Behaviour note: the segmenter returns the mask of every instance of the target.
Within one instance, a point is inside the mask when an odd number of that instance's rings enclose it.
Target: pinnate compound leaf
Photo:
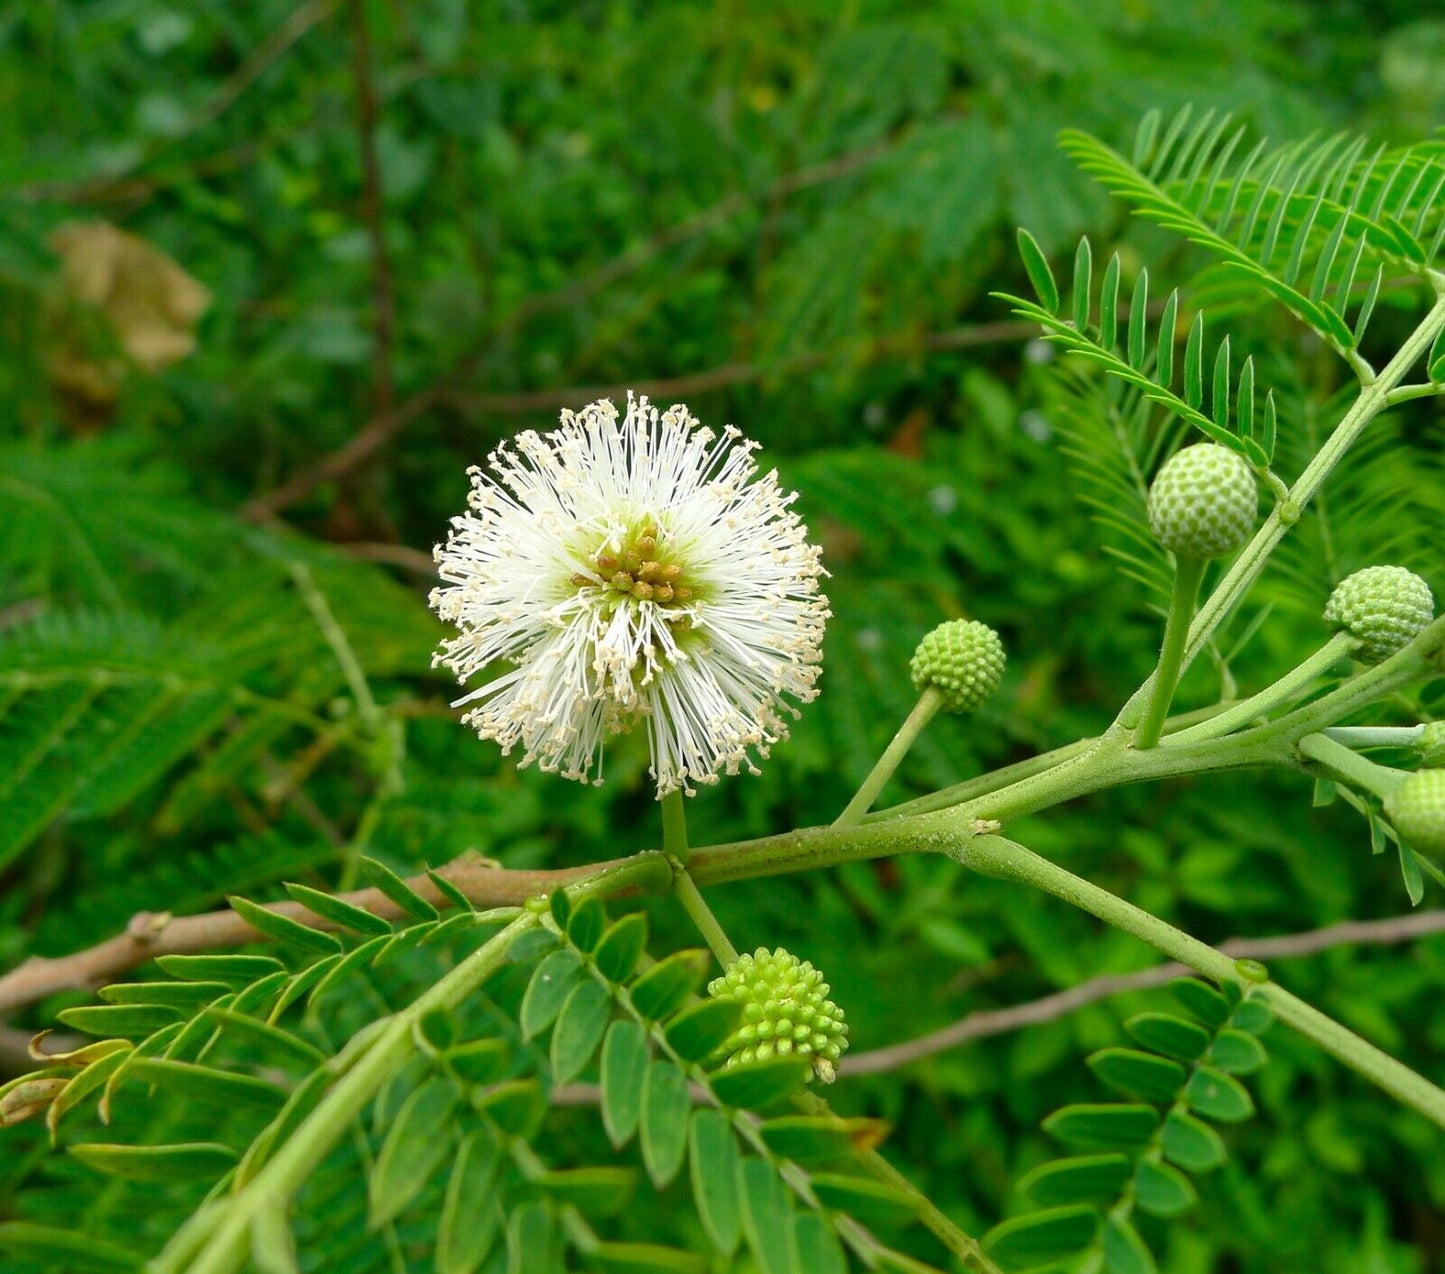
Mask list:
[[[1072,1148],[1084,1150],[1111,1150],[1128,1149],[1144,1145],[1152,1135],[1158,1124],[1159,1114],[1152,1106],[1116,1104],[1076,1104],[1064,1107],[1050,1115],[1043,1123],[1043,1128],[1062,1143]]]
[[[711,956],[705,949],[691,949],[676,953],[661,961],[636,981],[631,988],[632,1005],[640,1015],[652,1020],[661,1020],[676,1012],[699,988],[710,966]]]
[[[1198,1201],[1197,1191],[1187,1177],[1167,1164],[1146,1160],[1140,1160],[1134,1175],[1135,1196],[1140,1208],[1150,1214],[1163,1217],[1177,1216],[1191,1209]]]
[[[742,1109],[761,1110],[773,1105],[802,1087],[812,1070],[811,1061],[807,1057],[784,1056],[729,1067],[709,1075],[709,1084],[719,1101],[726,1106]]]
[[[614,1146],[621,1148],[636,1132],[641,1112],[643,1093],[650,1057],[646,1033],[641,1024],[629,1019],[618,1019],[609,1027],[603,1043],[601,1058],[602,1116],[604,1127]]]
[[[983,1238],[984,1250],[1005,1270],[1025,1270],[1052,1263],[1073,1254],[1093,1241],[1098,1231],[1098,1217],[1093,1207],[1069,1206],[1049,1209],[1010,1219],[994,1227]]]
[[[1182,1168],[1195,1173],[1211,1170],[1220,1166],[1227,1160],[1227,1153],[1221,1138],[1213,1128],[1192,1116],[1175,1110],[1167,1117],[1162,1132],[1161,1142],[1166,1159]]]
[[[176,1143],[167,1145],[77,1144],[69,1147],[69,1153],[86,1165],[104,1173],[132,1180],[158,1182],[197,1180],[208,1181],[217,1179],[236,1164],[239,1156],[231,1147],[217,1143]]]
[[[1104,1083],[1124,1093],[1150,1101],[1172,1101],[1185,1082],[1185,1069],[1179,1062],[1132,1049],[1110,1048],[1093,1053],[1087,1060],[1087,1064]]]
[[[740,1240],[742,1225],[738,1175],[741,1157],[729,1116],[723,1111],[712,1108],[700,1108],[693,1112],[689,1128],[689,1160],[692,1189],[700,1220],[714,1247],[725,1257],[731,1257]]]
[[[702,1061],[714,1053],[732,1035],[742,1016],[743,1004],[739,1001],[723,997],[708,1000],[684,1010],[667,1025],[665,1033],[668,1044],[685,1061],[694,1062]]]
[[[1125,1030],[1135,1042],[1148,1049],[1184,1061],[1192,1061],[1203,1055],[1210,1043],[1210,1034],[1196,1024],[1171,1014],[1157,1013],[1143,1013],[1131,1018],[1125,1023]]]
[[[425,1082],[408,1097],[387,1133],[368,1184],[368,1228],[376,1229],[394,1219],[421,1191],[452,1149],[451,1120],[457,1105],[457,1093],[453,1084],[445,1078],[435,1077]]]
[[[300,884],[287,883],[283,886],[291,897],[318,917],[355,932],[373,936],[390,934],[392,930],[390,923],[369,911],[326,893]]]
[[[1247,1090],[1234,1078],[1210,1067],[1200,1066],[1190,1078],[1185,1095],[1191,1110],[1208,1118],[1223,1123],[1236,1123],[1250,1118],[1254,1112],[1254,1105]]]
[[[502,1149],[488,1130],[476,1129],[465,1136],[455,1159],[444,1199],[437,1236],[435,1262],[437,1274],[472,1274],[491,1251],[503,1218],[494,1194],[502,1163]]]
[[[1048,1208],[1090,1202],[1107,1202],[1117,1198],[1130,1177],[1130,1161],[1126,1155],[1116,1153],[1100,1155],[1073,1157],[1044,1164],[1028,1173],[1018,1182],[1018,1189],[1041,1208]]]
[[[263,1079],[192,1063],[153,1057],[131,1057],[126,1077],[146,1080],[174,1096],[228,1110],[239,1106],[272,1109],[281,1109],[288,1097],[286,1091]]]
[[[639,912],[624,917],[609,927],[593,953],[593,958],[599,972],[613,984],[623,983],[631,976],[646,945],[648,933],[647,916]]]
[[[285,965],[273,957],[258,955],[164,955],[157,957],[156,963],[169,976],[186,981],[221,982],[234,987],[246,986],[272,973],[285,972]]]
[[[159,1005],[101,1005],[97,1006],[79,1006],[61,1010],[57,1016],[63,1024],[95,1036],[136,1038],[146,1036],[157,1030],[182,1020],[179,1010]]]
[[[589,978],[573,988],[562,1007],[553,1033],[551,1045],[551,1061],[555,1083],[564,1084],[576,1078],[589,1063],[602,1041],[611,1013],[611,999],[605,987]]]
[[[761,1274],[800,1274],[791,1224],[792,1205],[787,1189],[770,1163],[762,1159],[747,1156],[738,1163],[739,1194],[741,1198],[743,1230]]]
[[[177,1010],[183,1013],[193,1012],[221,996],[229,993],[228,985],[220,982],[188,982],[154,981],[153,982],[112,984],[100,989],[98,997],[110,1004],[139,1005],[156,1005]]]
[[[1036,239],[1025,229],[1020,228],[1017,233],[1018,246],[1024,267],[1040,304],[1051,313],[1057,312],[1060,301],[1058,289],[1046,258]]]
[[[649,1066],[644,1083],[640,1125],[641,1146],[644,1165],[659,1190],[669,1183],[680,1168],[686,1151],[691,1100],[686,1076],[680,1067],[669,1059],[656,1059]]]
[[[583,969],[582,959],[573,948],[563,947],[546,956],[536,968],[525,992],[520,1009],[519,1018],[524,1038],[531,1039],[551,1025],[561,1010]]]

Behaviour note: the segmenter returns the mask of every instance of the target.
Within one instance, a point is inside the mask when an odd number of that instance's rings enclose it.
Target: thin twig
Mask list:
[[[363,214],[370,243],[372,265],[373,334],[374,342],[372,415],[385,415],[391,411],[394,394],[392,356],[395,322],[395,306],[390,261],[385,239],[383,216],[381,172],[376,139],[378,114],[376,93],[371,68],[371,41],[364,0],[349,0],[353,41],[353,75],[355,83],[357,122],[363,179]]]

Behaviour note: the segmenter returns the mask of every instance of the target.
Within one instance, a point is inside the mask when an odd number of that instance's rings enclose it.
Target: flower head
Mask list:
[[[529,430],[492,452],[487,469],[471,468],[470,512],[453,519],[450,537],[435,553],[446,586],[432,592],[431,606],[461,632],[444,642],[434,658],[466,681],[499,659],[512,666],[458,701],[480,735],[572,779],[599,781],[606,736],[645,725],[659,795],[735,773],[787,735],[787,716],[815,696],[828,600],[820,593],[821,558],[773,471],[759,476],[752,443],[730,426],[717,436],[679,404],[663,412],[630,393],[624,418],[607,399],[562,415],[560,428],[543,435]]]

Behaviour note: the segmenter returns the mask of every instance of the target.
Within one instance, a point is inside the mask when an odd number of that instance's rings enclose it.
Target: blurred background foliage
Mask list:
[[[1212,0],[707,3],[45,0],[0,11],[0,968],[108,937],[137,910],[203,910],[232,892],[274,897],[281,879],[345,884],[361,848],[406,871],[474,849],[514,866],[579,864],[658,842],[642,753],[618,747],[606,788],[591,791],[514,767],[455,723],[447,680],[429,669],[428,554],[465,498],[464,471],[502,437],[629,385],[747,430],[796,488],[834,578],[823,695],[759,777],[728,782],[691,802],[694,841],[733,839],[832,819],[910,705],[907,654],[939,618],[968,614],[999,627],[1012,657],[1003,692],[976,720],[939,720],[886,794],[900,800],[1098,729],[1152,664],[1158,599],[1121,571],[1084,501],[1097,416],[988,291],[1022,289],[1012,230],[1023,223],[1063,263],[1082,232],[1168,283],[1188,283],[1201,261],[1155,232],[1130,224],[1055,148],[1057,129],[1080,125],[1121,146],[1148,107],[1231,109],[1276,140],[1357,128],[1394,143],[1428,135],[1445,103],[1445,24],[1404,0]],[[716,908],[739,946],[783,943],[826,969],[860,1051],[911,1038],[961,1016],[1151,962],[1142,946],[1044,898],[911,859],[717,890]],[[1159,1242],[1168,1272],[1445,1270],[1445,1150],[1425,1124],[1277,1031],[1255,1121],[1230,1134],[1233,1157],[1198,1211]],[[1398,872],[1342,804],[1314,810],[1303,782],[1236,775],[1115,793],[1029,821],[1024,841],[1208,939],[1287,932],[1408,909]],[[1082,1053],[1121,1040],[1120,1020],[1153,1000],[1132,994],[835,1089],[837,1106],[894,1120],[891,1156],[975,1234],[1011,1207],[1010,1183],[1049,1153],[1038,1121],[1063,1101],[1098,1097]],[[1319,641],[1318,609],[1333,579],[1366,562],[1412,556],[1440,593],[1445,487],[1436,407],[1394,416],[1345,483],[1336,527],[1311,524],[1231,632],[1244,640],[1224,674],[1252,687]],[[1288,985],[1435,1077],[1445,1054],[1445,939],[1391,950],[1341,948],[1276,970]],[[1332,422],[1339,372],[1291,320],[1200,278],[1278,390],[1291,455]],[[0,1213],[111,1231],[125,1223],[127,1189],[54,1157],[25,1129],[0,1161]],[[601,1152],[595,1121],[567,1118],[555,1134],[580,1157]],[[1202,662],[1183,687],[1185,708],[1218,694],[1221,670]],[[1385,294],[1371,340],[1398,335]],[[670,908],[653,907],[654,925],[684,941]],[[49,1023],[61,997],[14,1024]]]

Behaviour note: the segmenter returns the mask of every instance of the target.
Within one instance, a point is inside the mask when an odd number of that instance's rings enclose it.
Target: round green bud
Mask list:
[[[1445,856],[1445,769],[1422,769],[1411,774],[1384,801],[1385,814],[1401,837],[1412,848],[1431,857]]]
[[[1149,490],[1147,508],[1151,529],[1162,546],[1182,558],[1209,559],[1231,554],[1245,544],[1257,517],[1258,499],[1255,478],[1247,462],[1238,453],[1217,444],[1197,444],[1178,451],[1160,468]]]
[[[743,1015],[736,1031],[720,1048],[717,1055],[725,1068],[788,1054],[813,1058],[813,1073],[826,1084],[836,1078],[835,1065],[847,1047],[847,1028],[842,1009],[827,997],[830,987],[810,962],[800,961],[781,947],[772,952],[760,947],[753,954],[743,954],[707,987],[713,997],[730,997],[743,1003]]]
[[[1362,642],[1357,656],[1365,663],[1378,663],[1401,650],[1434,618],[1433,596],[1425,581],[1405,568],[1394,566],[1373,566],[1355,572],[1336,587],[1326,605],[1323,617],[1329,629],[1347,631]]]
[[[1421,764],[1426,767],[1445,766],[1445,721],[1425,724],[1422,734],[1416,745]]]
[[[958,713],[971,711],[987,700],[997,689],[1007,658],[1000,637],[992,628],[978,621],[953,620],[943,623],[926,635],[915,651],[910,664],[913,683],[920,692],[931,686],[941,692],[947,710]]]

